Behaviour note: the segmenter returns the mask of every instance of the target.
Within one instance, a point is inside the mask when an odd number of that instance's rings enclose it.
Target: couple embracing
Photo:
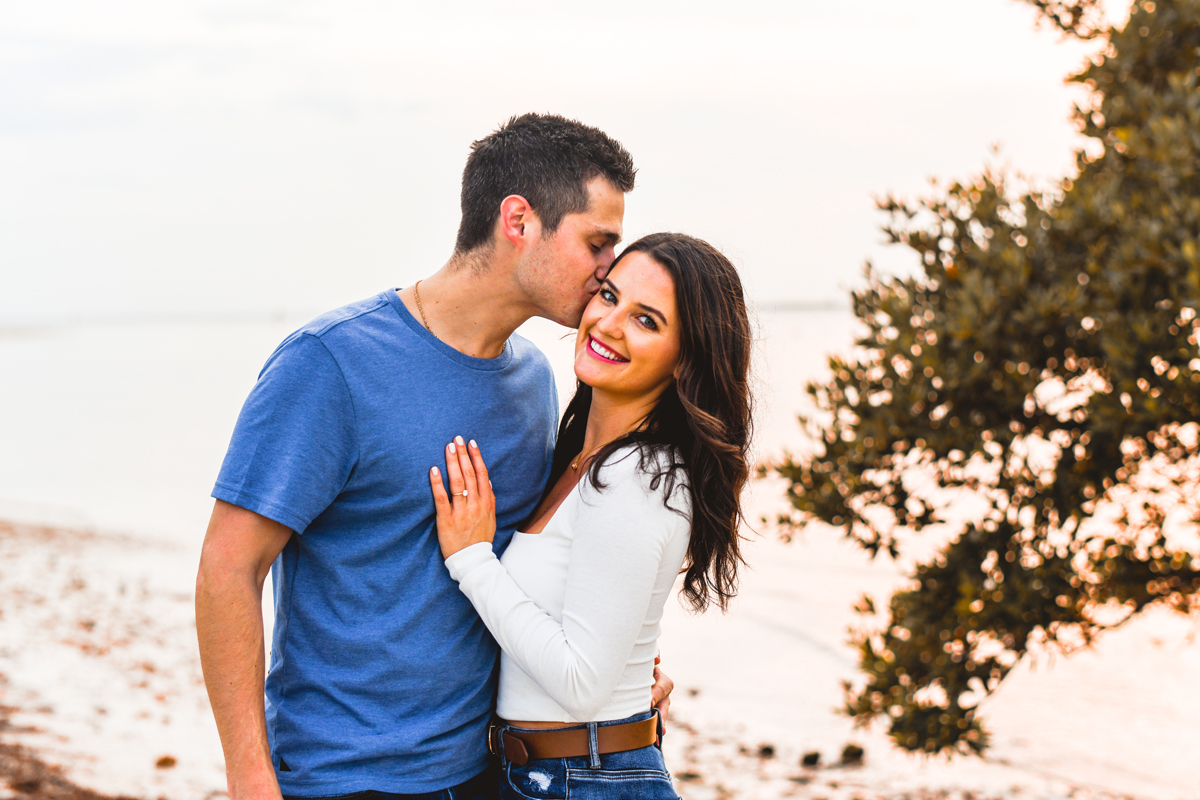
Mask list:
[[[603,132],[559,116],[527,114],[473,144],[462,178],[462,219],[450,262],[427,278],[323,315],[289,336],[269,358],[240,415],[213,493],[217,501],[204,543],[197,582],[197,628],[205,677],[224,750],[231,798],[368,798],[676,798],[659,746],[672,683],[656,667],[661,611],[680,572],[683,596],[694,609],[725,605],[736,589],[740,493],[748,477],[750,333],[741,285],[730,262],[707,243],[681,234],[652,234],[615,253],[635,172],[629,152]],[[513,331],[534,315],[577,329],[574,363],[578,386],[560,421],[553,375],[544,354]],[[269,666],[264,664],[260,593],[271,571],[276,613]]]

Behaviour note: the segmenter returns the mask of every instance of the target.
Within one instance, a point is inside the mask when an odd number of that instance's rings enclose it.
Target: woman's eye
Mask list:
[[[658,330],[658,325],[655,319],[649,315],[643,314],[638,317],[639,322],[645,327],[650,330]]]
[[[616,298],[614,294],[609,290],[605,288],[600,288],[599,294],[602,300],[611,304],[615,304]]]

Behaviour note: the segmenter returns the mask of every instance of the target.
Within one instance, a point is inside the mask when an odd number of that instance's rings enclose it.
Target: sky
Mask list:
[[[910,198],[929,191],[928,178],[966,178],[998,162],[1045,181],[1070,172],[1079,140],[1069,116],[1082,90],[1063,83],[1093,49],[1036,26],[1032,8],[1015,0],[866,0],[717,3],[706,0],[629,0],[580,6],[534,1],[516,6],[465,0],[437,4],[383,1],[105,2],[9,3],[0,22],[0,324],[122,319],[311,314],[431,274],[449,257],[458,220],[458,183],[469,144],[512,115],[532,110],[560,113],[602,128],[628,146],[639,168],[638,186],[626,201],[626,239],[665,228],[708,238],[733,258],[756,304],[844,305],[867,259],[892,272],[914,267],[905,250],[883,245],[874,199],[891,191]]]

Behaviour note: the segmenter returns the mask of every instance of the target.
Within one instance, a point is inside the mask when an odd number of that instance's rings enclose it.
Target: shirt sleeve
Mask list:
[[[650,491],[647,478],[636,469],[638,458],[632,454],[602,471],[605,489],[597,492],[586,483],[573,521],[574,536],[569,555],[562,623],[540,608],[522,591],[486,545],[475,545],[451,556],[446,565],[504,651],[576,720],[588,721],[603,707],[620,681],[647,614],[667,543],[685,520],[664,505],[662,491]]]
[[[287,339],[271,356],[242,408],[212,496],[263,515],[301,533],[325,510],[343,489],[353,469],[357,455],[356,424],[351,394],[341,370],[332,354],[316,336],[301,333]]]

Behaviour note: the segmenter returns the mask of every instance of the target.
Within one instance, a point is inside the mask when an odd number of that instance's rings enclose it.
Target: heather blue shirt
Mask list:
[[[275,520],[296,531],[272,568],[276,615],[266,693],[267,723],[272,755],[283,793],[301,796],[336,795],[368,790],[402,793],[435,792],[466,780],[486,767],[485,729],[495,701],[497,646],[470,604],[451,579],[439,551],[428,471],[434,465],[444,468],[444,446],[457,434],[476,439],[488,464],[497,500],[496,553],[503,552],[516,526],[533,511],[549,473],[558,407],[553,377],[543,353],[515,334],[497,359],[477,359],[458,352],[427,332],[391,290],[317,318],[287,338],[268,360],[239,417],[213,496]]]

